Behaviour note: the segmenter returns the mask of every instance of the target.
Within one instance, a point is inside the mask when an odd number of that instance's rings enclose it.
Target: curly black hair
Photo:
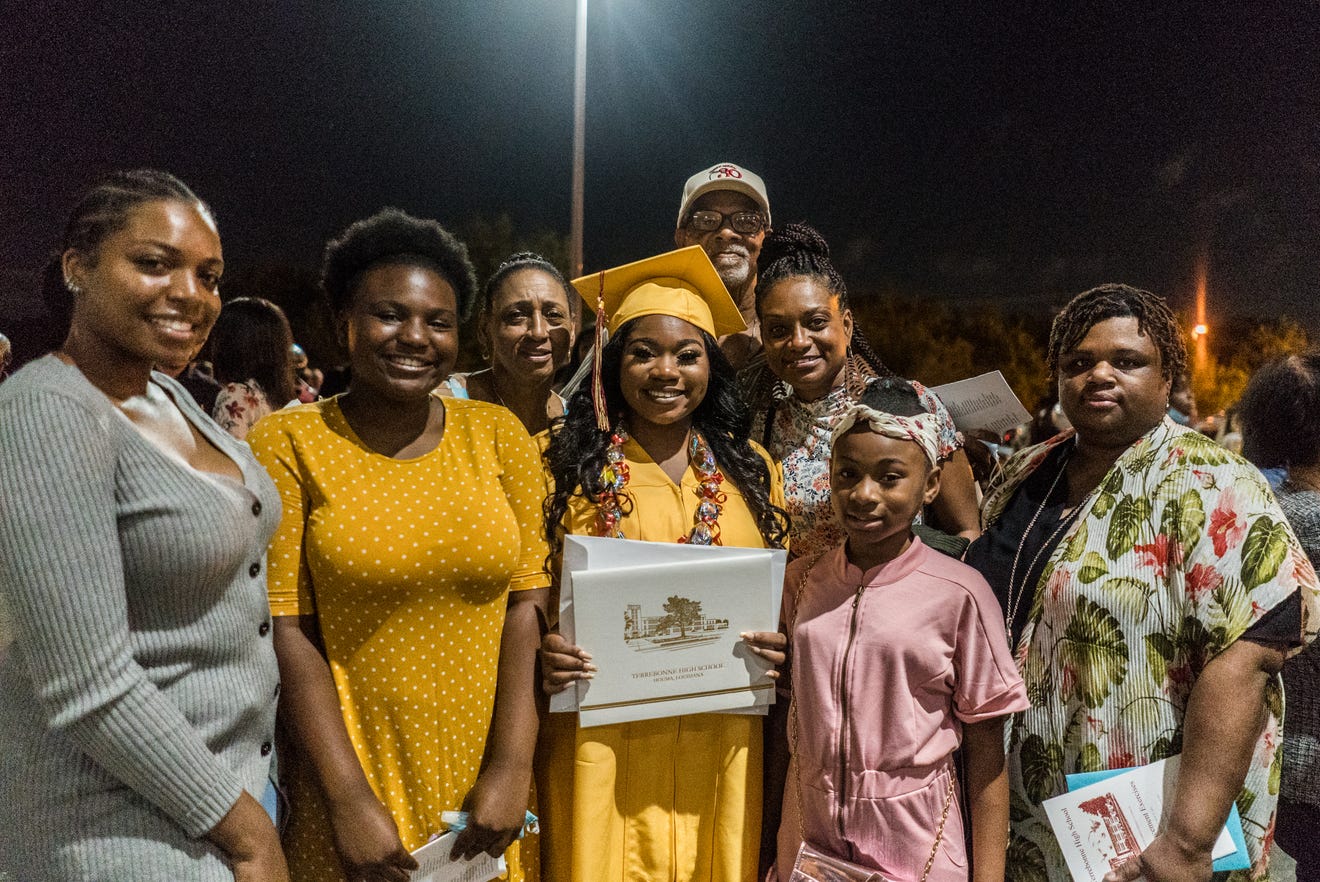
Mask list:
[[[909,417],[928,414],[928,410],[910,381],[897,377],[883,377],[869,384],[865,390],[857,399],[858,403],[880,412],[902,417]]]
[[[1287,356],[1267,363],[1252,376],[1237,406],[1243,441],[1242,454],[1259,468],[1287,468],[1320,464],[1320,350],[1312,350],[1304,354]]]
[[[321,282],[334,313],[342,313],[350,307],[355,285],[365,271],[377,265],[394,263],[421,266],[434,270],[454,288],[461,320],[469,319],[476,299],[477,283],[466,245],[435,221],[416,218],[396,208],[386,208],[370,217],[353,223],[327,244],[323,258]]]
[[[132,210],[140,204],[159,201],[179,201],[195,205],[214,220],[212,211],[187,185],[170,173],[154,169],[136,169],[113,172],[99,179],[80,195],[66,224],[58,251],[49,259],[42,276],[42,295],[49,316],[66,329],[72,316],[73,298],[63,274],[62,258],[65,251],[74,250],[94,263],[101,244],[106,238],[124,227]]]
[[[1052,376],[1058,377],[1061,356],[1075,347],[1097,323],[1113,318],[1133,317],[1137,319],[1139,332],[1151,338],[1159,351],[1162,375],[1171,381],[1186,370],[1186,347],[1182,330],[1176,318],[1163,298],[1150,292],[1123,284],[1111,283],[1096,287],[1075,296],[1054,319],[1048,342],[1047,364]]]
[[[788,533],[788,514],[770,501],[771,476],[765,460],[752,448],[749,438],[750,415],[735,383],[735,371],[713,337],[702,330],[701,336],[711,366],[706,395],[693,414],[693,424],[705,437],[724,476],[741,491],[768,546],[782,549]],[[556,422],[544,457],[555,487],[544,503],[545,528],[550,547],[547,563],[557,558],[562,551],[564,536],[563,522],[573,495],[596,499],[603,490],[602,475],[611,432],[598,430],[593,406],[591,384],[583,382],[566,405],[566,415]],[[623,353],[638,319],[623,324],[602,351],[603,386],[612,427],[627,414],[620,382]]]

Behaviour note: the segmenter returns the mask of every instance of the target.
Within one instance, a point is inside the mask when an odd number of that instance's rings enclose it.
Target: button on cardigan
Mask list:
[[[273,738],[277,669],[271,641],[258,633],[269,617],[263,580],[248,577],[252,561],[262,561],[280,512],[278,494],[248,450],[214,425],[175,381],[156,373],[151,381],[171,395],[194,427],[241,466],[243,482],[195,471],[150,443],[77,369],[49,355],[24,368],[0,386],[0,595],[12,614],[14,639],[0,659],[0,870],[22,880],[231,880],[233,875],[205,834],[228,812],[244,788],[259,797],[270,765],[261,748]]]

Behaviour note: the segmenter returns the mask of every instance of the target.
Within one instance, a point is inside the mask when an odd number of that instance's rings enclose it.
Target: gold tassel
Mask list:
[[[610,431],[609,417],[603,384],[602,371],[602,355],[606,334],[606,320],[603,295],[604,273],[602,270],[599,274],[599,285],[596,316],[595,341],[593,358],[592,387],[592,400],[598,429],[603,432]]]

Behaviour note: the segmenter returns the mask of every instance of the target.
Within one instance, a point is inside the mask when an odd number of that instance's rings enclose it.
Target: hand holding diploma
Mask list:
[[[559,632],[541,638],[541,690],[549,694],[551,712],[576,712],[583,727],[697,713],[765,713],[774,701],[775,667],[785,662],[786,639],[776,631],[786,554],[782,550],[662,543],[569,535],[566,539],[560,590]]]
[[[766,632],[760,631],[753,632],[741,632],[739,636],[748,646],[752,652],[769,662],[774,667],[766,673],[771,679],[778,679],[779,674],[778,668],[784,664],[786,658],[787,636],[777,631]]]
[[[548,696],[560,693],[578,681],[592,679],[597,671],[590,654],[580,647],[571,644],[558,632],[549,632],[542,640],[540,651],[542,670],[542,689]],[[775,667],[767,673],[773,680],[779,677],[778,668],[785,662],[786,636],[779,632],[740,632],[740,637],[753,653],[763,658]]]
[[[502,856],[511,844],[522,836],[527,814],[527,792],[531,783],[525,771],[491,766],[482,771],[463,802],[463,811],[467,812],[466,824],[459,830],[450,853],[450,859],[468,861],[483,853],[494,859]]]
[[[579,680],[588,680],[592,678],[597,669],[591,662],[592,656],[580,647],[573,645],[558,632],[549,632],[543,637],[540,652],[542,671],[542,689],[548,696],[562,692]]]

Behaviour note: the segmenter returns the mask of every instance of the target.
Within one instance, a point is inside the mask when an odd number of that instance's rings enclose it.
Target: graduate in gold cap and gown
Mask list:
[[[556,559],[566,534],[749,547],[782,547],[787,535],[780,476],[764,450],[749,439],[749,415],[735,388],[734,370],[716,344],[716,337],[745,329],[737,308],[701,247],[693,246],[573,281],[610,334],[592,378],[575,393],[545,455],[554,481],[545,524]],[[549,882],[607,882],[638,879],[680,882],[750,882],[756,878],[761,818],[762,718],[755,715],[710,713],[580,729],[576,714],[554,713],[544,724],[537,779],[543,818],[543,879]],[[588,647],[575,647],[553,631],[542,641],[543,688],[552,694],[593,673]],[[754,652],[782,664],[783,635],[761,632],[744,636]]]

